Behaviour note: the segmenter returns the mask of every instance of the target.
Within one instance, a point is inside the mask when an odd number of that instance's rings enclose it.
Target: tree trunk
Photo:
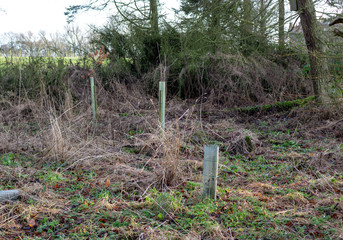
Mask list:
[[[158,11],[157,0],[150,0],[150,12],[151,16],[150,21],[152,33],[154,35],[158,35],[159,33],[158,15]]]
[[[279,47],[281,50],[284,46],[285,42],[285,33],[284,29],[285,19],[285,11],[284,0],[279,0],[279,7],[278,5],[279,11],[279,16],[278,27]]]
[[[332,102],[332,100],[329,95],[330,83],[330,79],[327,60],[325,54],[324,45],[322,44],[321,37],[323,33],[321,28],[316,18],[315,9],[314,4],[312,0],[298,0],[299,12],[302,27],[308,51],[310,63],[311,68],[310,73],[311,78],[315,95],[318,102],[325,104]]]
[[[255,39],[252,38],[253,27],[252,18],[252,4],[251,0],[243,0],[242,3],[242,16],[240,28],[241,34],[241,51],[245,56],[248,55],[255,50],[256,50],[256,43]]]
[[[260,32],[264,40],[266,37],[266,8],[265,3],[264,1],[266,0],[260,0],[260,9],[259,13],[260,17]]]
[[[250,33],[251,34],[253,29],[252,18],[252,4],[251,0],[243,0],[243,17],[244,17],[243,21],[244,21],[243,25],[243,29],[246,33]]]
[[[144,70],[146,71],[152,67],[156,67],[161,60],[160,59],[160,51],[161,37],[159,32],[158,13],[158,0],[150,0],[150,6],[149,4],[150,12],[150,16],[151,34],[149,39],[146,39],[144,50],[145,52],[145,56],[147,57],[146,61],[148,62],[148,68]]]
[[[212,44],[212,52],[215,53],[218,49],[218,42],[220,38],[220,8],[222,1],[223,0],[212,0],[211,7],[211,19],[210,32]]]

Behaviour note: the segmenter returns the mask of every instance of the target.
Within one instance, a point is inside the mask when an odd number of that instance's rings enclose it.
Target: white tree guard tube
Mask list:
[[[17,200],[18,199],[20,195],[20,191],[18,190],[6,190],[4,191],[0,191],[0,202],[4,202]]]
[[[204,158],[203,173],[203,197],[206,198],[216,199],[217,178],[218,172],[219,150],[219,146],[213,145],[208,145],[210,146],[205,146],[204,152],[205,154]]]

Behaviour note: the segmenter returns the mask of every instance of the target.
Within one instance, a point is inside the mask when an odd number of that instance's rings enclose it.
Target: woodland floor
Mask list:
[[[89,104],[76,104],[72,110],[59,115],[47,107],[47,101],[36,102],[24,101],[19,105],[2,100],[0,115],[0,190],[21,189],[22,195],[19,200],[9,203],[0,203],[0,239],[343,239],[343,119],[337,114],[309,105],[282,112],[256,113],[250,116],[221,109],[210,102],[199,103],[170,100],[167,107],[167,129],[163,136],[158,127],[157,102],[143,96],[131,94],[121,99],[99,101],[98,123],[92,124]],[[202,199],[202,170],[203,148],[207,143],[220,145],[220,165],[218,181],[217,197],[215,201]]]

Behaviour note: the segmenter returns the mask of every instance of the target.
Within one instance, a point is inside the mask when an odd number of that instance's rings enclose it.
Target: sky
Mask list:
[[[66,24],[66,18],[64,14],[66,7],[73,5],[84,4],[90,1],[88,0],[0,0],[0,36],[7,32],[24,33],[30,31],[37,34],[41,31],[45,31],[47,34],[59,32],[62,33]],[[88,24],[93,24],[97,26],[100,26],[105,24],[110,13],[109,9],[108,11],[96,12],[89,12],[78,14],[74,24],[79,26],[86,31]],[[165,12],[169,9],[171,13],[171,8],[178,8],[181,0],[160,0],[163,6],[162,10]]]
[[[67,24],[65,14],[64,16],[65,8],[71,5],[85,4],[89,0],[0,0],[0,36],[6,32],[23,33],[30,31],[36,34],[42,31],[49,33],[63,32],[64,28]],[[79,26],[85,30],[89,24],[100,26],[106,23],[107,18],[110,14],[108,10],[101,12],[88,12],[77,15],[76,19],[74,24]],[[173,8],[178,8],[180,0],[165,0],[160,2],[164,4],[164,8],[170,9]]]

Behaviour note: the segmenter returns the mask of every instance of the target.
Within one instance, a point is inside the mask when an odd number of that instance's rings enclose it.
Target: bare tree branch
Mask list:
[[[335,20],[328,25],[331,26],[341,23],[343,23],[343,18],[339,18]]]

